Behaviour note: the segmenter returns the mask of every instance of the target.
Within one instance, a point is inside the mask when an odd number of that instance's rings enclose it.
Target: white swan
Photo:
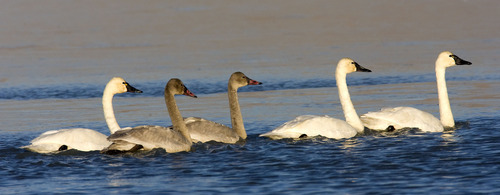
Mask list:
[[[268,137],[272,139],[293,138],[300,138],[306,136],[312,137],[321,135],[325,137],[337,139],[348,138],[355,136],[357,133],[361,133],[364,131],[364,127],[361,122],[355,110],[351,100],[346,82],[346,74],[354,72],[370,72],[372,71],[363,67],[351,59],[347,58],[343,58],[338,63],[336,70],[335,76],[339,94],[339,97],[346,121],[341,120],[325,116],[306,115],[300,116],[291,121],[285,123],[279,127],[269,132],[259,135],[262,137]]]
[[[107,147],[112,143],[107,140],[107,136],[94,130],[81,128],[74,128],[70,129],[52,130],[44,133],[31,141],[31,145],[21,147],[39,153],[48,153],[72,149],[83,151],[88,151],[101,150]],[[119,77],[113,77],[108,83],[103,93],[102,101],[105,118],[111,133],[113,133],[120,128],[117,123],[114,114],[112,106],[112,99],[115,94],[128,92],[141,93],[143,92],[131,86],[123,79]]]
[[[184,120],[189,130],[191,137],[194,142],[204,142],[213,141],[227,143],[235,143],[241,139],[247,139],[247,134],[245,130],[237,93],[238,88],[249,85],[259,85],[263,83],[251,79],[241,72],[234,72],[231,76],[228,82],[228,95],[232,127],[232,128],[219,123],[196,117],[189,117]]]
[[[440,120],[435,117],[431,114],[411,107],[406,107],[384,108],[377,112],[369,112],[361,116],[361,120],[366,127],[373,130],[385,130],[390,127],[396,129],[407,128],[418,128],[425,132],[442,132],[446,126],[446,128],[455,126],[455,124],[449,101],[445,77],[445,71],[447,67],[458,65],[470,65],[471,63],[462,59],[448,51],[445,51],[440,53],[435,63],[435,68],[439,102]]]
[[[110,146],[102,151],[102,153],[111,154],[126,152],[132,152],[140,149],[149,150],[156,148],[162,148],[166,150],[166,152],[171,153],[186,151],[190,150],[192,145],[192,141],[185,123],[184,122],[175,100],[174,95],[181,94],[193,97],[197,97],[185,87],[181,80],[173,78],[166,84],[164,95],[166,104],[172,123],[172,127],[165,127],[148,125],[135,127],[130,129],[119,130],[108,137],[109,141],[113,142]]]

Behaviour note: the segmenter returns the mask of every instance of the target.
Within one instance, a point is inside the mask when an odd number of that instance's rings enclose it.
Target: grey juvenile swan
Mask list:
[[[237,93],[238,88],[248,85],[259,85],[263,83],[251,79],[241,72],[235,72],[230,76],[228,83],[228,95],[232,127],[232,128],[219,123],[196,117],[189,117],[185,119],[186,124],[190,134],[194,142],[204,142],[213,141],[227,143],[235,143],[242,139],[247,139],[247,134],[245,130],[242,116]]]
[[[166,106],[172,122],[172,126],[168,127],[156,126],[150,125],[140,126],[129,129],[120,130],[108,137],[109,141],[113,142],[110,146],[102,151],[102,153],[111,154],[126,152],[133,152],[140,149],[149,150],[156,148],[162,148],[166,150],[166,152],[171,153],[186,151],[190,151],[192,145],[192,141],[185,123],[184,122],[175,100],[174,95],[184,95],[197,98],[196,96],[187,89],[180,79],[172,78],[167,84],[165,88],[164,94]]]

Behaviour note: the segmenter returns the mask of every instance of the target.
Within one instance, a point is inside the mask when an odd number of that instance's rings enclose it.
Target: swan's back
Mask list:
[[[136,145],[141,145],[144,149],[149,150],[156,148],[162,148],[170,153],[184,151],[190,151],[192,143],[186,139],[180,132],[175,130],[171,127],[167,127],[148,125],[144,125],[125,130],[120,130],[108,137],[108,140],[113,142],[113,145],[106,150],[127,150]]]
[[[377,112],[370,112],[363,114],[360,118],[364,125],[366,127],[373,130],[384,130],[388,128],[386,127],[392,126],[396,129],[409,128],[418,128],[423,131],[428,132],[442,132],[444,129],[439,119],[438,119],[431,114],[412,107],[397,107],[393,108],[384,108]]]
[[[320,135],[329,138],[337,139],[348,138],[355,136],[357,132],[353,127],[346,122],[342,120],[337,119],[327,116],[303,115],[298,117],[293,120],[287,122],[275,129],[267,133],[259,135],[262,137],[268,137],[272,139],[295,138],[299,138],[304,135],[311,137]]]
[[[202,118],[194,117],[189,117],[184,119],[184,123],[185,122],[191,136],[192,142],[204,142],[213,141],[225,143],[234,143],[239,142],[240,138],[236,132],[231,128],[222,124],[207,120]]]
[[[107,147],[112,143],[106,140],[107,136],[101,133],[94,130],[81,128],[75,128],[71,129],[66,129],[47,131],[31,141],[31,145],[21,147],[29,150],[40,153],[46,153],[57,152],[63,145],[67,146],[67,149],[73,149],[83,151],[88,151],[101,150]]]

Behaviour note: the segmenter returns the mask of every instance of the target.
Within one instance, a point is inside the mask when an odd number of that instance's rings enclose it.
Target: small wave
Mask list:
[[[53,99],[73,99],[96,98],[101,97],[105,85],[99,84],[86,84],[74,83],[76,84],[56,85],[41,87],[18,87],[0,88],[0,99],[11,100]],[[269,91],[278,90],[300,89],[313,88],[318,88],[335,87],[336,83],[334,79],[319,78],[315,79],[289,80],[271,80],[267,81],[263,80],[263,85],[255,86],[249,86],[238,89],[241,92]],[[357,78],[348,78],[348,82],[350,86],[374,85],[412,83],[431,82],[435,80],[434,74],[422,74],[418,75],[392,76],[381,76]],[[193,80],[189,81],[185,81],[187,87],[195,94],[210,94],[223,93],[227,92],[227,81],[209,82],[198,80]],[[144,92],[140,97],[161,97],[164,93],[164,81],[156,81],[133,84]],[[446,80],[452,81],[455,80],[474,80],[478,78],[458,77],[451,77]],[[120,94],[120,97],[135,97],[137,94],[124,93],[126,94]],[[482,78],[488,80],[495,80],[496,78]]]

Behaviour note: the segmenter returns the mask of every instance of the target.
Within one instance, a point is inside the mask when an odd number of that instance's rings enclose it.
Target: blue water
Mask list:
[[[105,85],[101,84],[75,83],[69,83],[62,85],[48,85],[41,87],[16,87],[0,88],[0,99],[10,100],[51,99],[94,98],[101,97]],[[258,87],[248,87],[239,89],[240,92],[261,91],[280,90],[310,88],[316,88],[335,87],[337,82],[332,78],[305,78],[293,80],[275,80],[277,79],[266,80],[266,84]],[[349,86],[395,84],[414,83],[435,82],[435,77],[434,73],[423,74],[387,75],[381,75],[379,74],[375,76],[365,75],[361,78],[356,79],[348,78]],[[187,80],[189,89],[197,94],[210,94],[227,92],[227,80],[219,81]],[[166,81],[160,80],[132,84],[136,87],[141,89],[145,93],[141,96],[154,97],[163,97],[163,91]],[[500,80],[500,75],[493,74],[479,77],[475,75],[469,76],[448,76],[446,81],[459,81],[463,80],[474,81],[493,81]],[[122,94],[119,96],[130,97],[135,96],[133,94]]]
[[[0,178],[0,194],[224,194],[500,194],[500,76],[498,66],[500,59],[499,0],[471,1],[297,1],[152,1],[148,3],[137,1],[118,2],[46,1],[29,2],[5,1],[0,8]],[[145,125],[170,125],[163,98],[164,85],[170,78],[179,77],[198,98],[175,96],[183,117],[196,116],[230,125],[226,91],[229,74],[240,70],[251,78],[260,81],[264,85],[243,87],[238,92],[248,138],[245,143],[235,145],[215,143],[195,144],[190,152],[170,154],[160,149],[151,151],[113,156],[93,152],[67,151],[55,154],[38,154],[20,148],[45,131],[66,128],[89,128],[109,135],[102,111],[101,95],[107,81],[114,76],[121,76],[144,94],[117,94],[113,101],[116,117],[121,127]],[[301,114],[326,115],[344,120],[334,79],[335,63],[348,56],[374,72],[349,74],[346,80],[358,115],[390,106],[412,106],[439,116],[434,67],[436,56],[443,50],[450,50],[462,58],[472,62],[472,66],[458,66],[447,69],[446,76],[451,105],[458,129],[437,133],[423,133],[413,129],[390,133],[368,132],[349,139],[337,140],[318,137],[299,140],[274,140],[258,137]]]
[[[56,154],[37,154],[20,148],[46,130],[74,127],[90,128],[108,134],[100,108],[100,97],[105,84],[92,81],[85,83],[70,83],[38,86],[28,85],[1,88],[0,101],[9,110],[3,112],[3,124],[0,135],[0,174],[3,178],[0,182],[1,194],[80,193],[90,194],[103,193],[129,194],[140,193],[196,193],[200,194],[241,193],[274,194],[278,193],[395,194],[441,194],[500,193],[500,129],[497,93],[500,78],[490,67],[472,66],[449,68],[447,77],[452,105],[458,129],[441,133],[422,133],[415,129],[392,133],[377,133],[371,132],[349,139],[337,140],[318,137],[301,140],[270,140],[258,136],[301,114],[326,114],[343,119],[338,100],[332,69],[320,77],[302,76],[292,79],[247,74],[252,78],[265,84],[258,86],[247,86],[239,90],[246,130],[249,135],[245,143],[234,145],[215,143],[195,144],[190,152],[170,154],[161,149],[145,152],[113,156],[93,152],[67,151]],[[434,73],[411,73],[396,75],[389,73],[374,73],[353,73],[348,76],[348,83],[354,104],[359,114],[386,106],[407,105],[430,111],[438,116]],[[170,125],[162,99],[165,80],[134,82],[132,77],[128,82],[142,90],[144,94],[118,94],[114,101],[116,114],[121,125],[132,126],[147,124]],[[200,116],[229,125],[225,95],[227,78],[206,79],[184,79],[186,86],[200,97],[196,99],[177,96],[183,116]],[[147,111],[157,107],[161,112],[151,114]],[[479,75],[471,73],[471,67],[478,72],[489,72]],[[428,103],[421,103],[428,98]]]
[[[33,135],[31,132],[0,134],[2,140],[0,156],[2,181],[0,185],[4,194],[57,193],[174,193],[188,192],[193,193],[268,193],[272,194],[288,192],[299,193],[413,193],[417,194],[500,193],[500,185],[497,181],[500,177],[500,126],[496,118],[471,118],[466,125],[456,130],[442,133],[428,133],[408,132],[395,135],[377,135],[361,136],[345,140],[337,140],[318,138],[297,141],[291,140],[272,141],[259,137],[253,132],[244,145],[209,144],[199,144],[194,146],[192,152],[169,154],[161,150],[156,150],[129,155],[113,156],[103,155],[96,152],[87,152],[69,151],[51,155],[42,155],[19,149],[18,146],[26,144]],[[263,131],[256,125],[249,125],[248,129],[255,131]]]
[[[263,194],[290,193],[339,193],[343,194],[388,193],[437,194],[500,193],[500,141],[500,125],[496,116],[465,117],[459,114],[456,130],[439,133],[423,133],[416,130],[409,130],[393,133],[377,133],[371,132],[349,139],[337,140],[318,137],[301,140],[284,140],[274,141],[257,136],[281,124],[280,120],[256,120],[252,117],[245,122],[249,136],[245,143],[234,145],[216,143],[196,144],[191,152],[168,154],[163,149],[115,156],[104,155],[97,152],[66,151],[56,154],[38,154],[19,148],[44,131],[4,131],[0,133],[0,173],[3,177],[0,186],[3,194],[76,193],[255,193]],[[60,99],[92,99],[99,93],[92,84],[79,89],[70,84],[36,89],[8,88],[2,98],[15,100],[21,103],[26,100],[51,98]],[[282,81],[272,80],[267,84],[246,87],[240,95],[248,97],[244,91],[260,94],[290,91],[333,90],[334,80],[322,80],[306,79],[293,81]],[[401,83],[424,82],[432,79],[429,75],[423,75],[412,81],[413,76],[385,80],[377,77],[355,77],[350,79],[351,89],[357,86],[360,90],[376,87],[382,88],[387,82],[397,85]],[[212,83],[194,81],[186,84],[202,94],[224,95],[224,81]],[[161,84],[153,85],[149,83],[137,83],[135,87],[148,86],[144,91],[153,90],[145,96],[161,97]],[[93,122],[77,121],[76,123],[106,133],[104,122]],[[133,102],[138,97],[133,94],[119,99]],[[268,110],[250,111],[266,113],[273,110],[272,106]],[[318,104],[305,107],[322,107]],[[454,80],[472,79],[460,77]],[[271,101],[260,103],[272,105]]]

